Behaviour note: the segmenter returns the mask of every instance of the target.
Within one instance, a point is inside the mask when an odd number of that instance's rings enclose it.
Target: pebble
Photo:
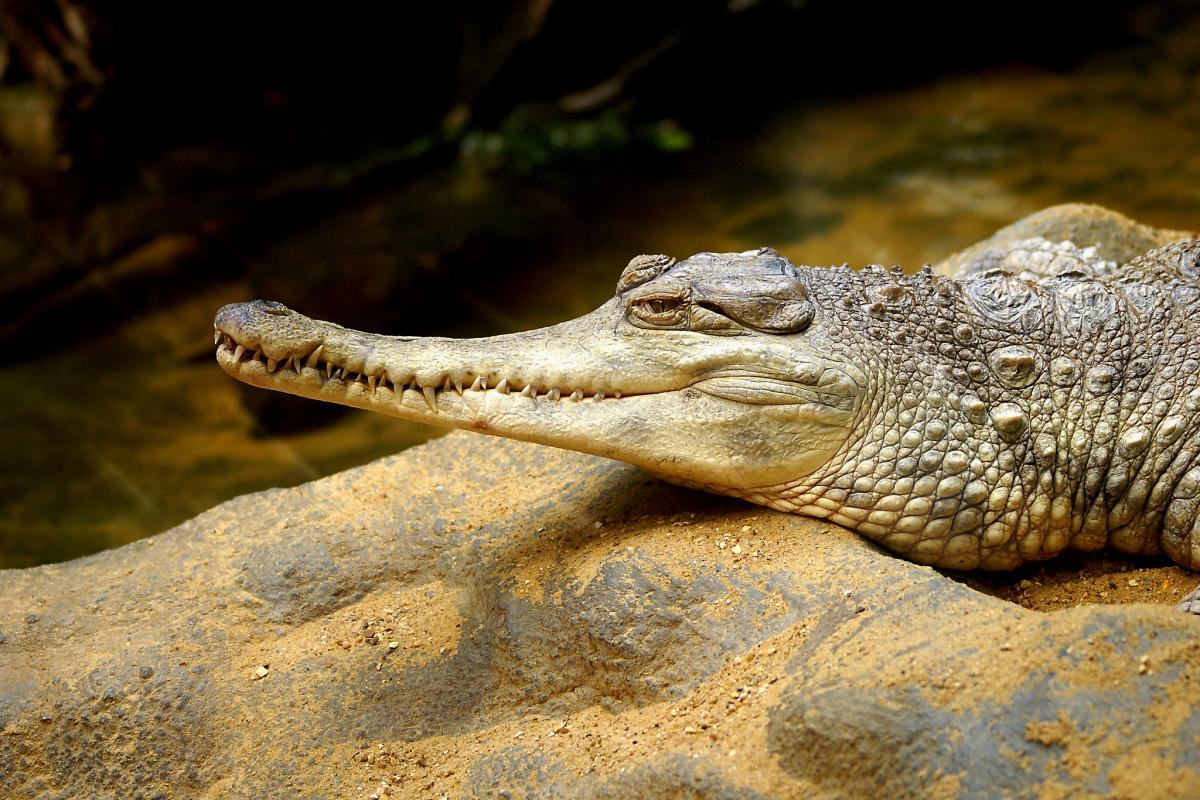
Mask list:
[[[1129,587],[1137,587],[1140,583],[1138,579],[1134,578],[1127,579]]]
[[[740,544],[735,544],[731,549],[732,553],[739,556],[742,552],[742,548]]]
[[[399,647],[399,643],[397,641],[393,641],[388,643],[388,651],[394,651]]]
[[[265,665],[260,665],[255,669],[254,674],[257,679],[261,679],[266,677],[269,673],[269,668]]]

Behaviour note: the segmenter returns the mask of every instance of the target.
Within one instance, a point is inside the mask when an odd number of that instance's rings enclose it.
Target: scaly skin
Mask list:
[[[770,249],[732,254],[699,254],[679,263],[662,256],[639,256],[625,269],[614,298],[589,315],[550,328],[478,340],[389,337],[351,331],[263,301],[225,306],[216,317],[217,360],[231,375],[255,385],[369,409],[428,424],[470,429],[589,452],[634,463],[669,480],[836,522],[918,562],[953,568],[1008,569],[1070,549],[1166,554],[1187,569],[1200,566],[1200,240],[1162,246],[1120,267],[1089,249],[1033,236],[972,255],[953,278],[895,270],[797,267]]]

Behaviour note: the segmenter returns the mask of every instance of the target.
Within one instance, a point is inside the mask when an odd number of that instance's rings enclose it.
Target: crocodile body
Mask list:
[[[669,480],[841,524],[914,561],[952,568],[1008,569],[1070,549],[1166,555],[1188,569],[1200,569],[1200,241],[1185,238],[1121,263],[1100,249],[1038,234],[976,250],[955,264],[954,274],[797,266],[772,250],[696,255],[681,262],[662,256],[639,256],[624,270],[613,298],[591,314],[551,328],[479,340],[386,337],[348,330],[264,301],[226,306],[216,318],[217,359],[229,373],[249,383],[427,422],[555,445],[629,461]]]

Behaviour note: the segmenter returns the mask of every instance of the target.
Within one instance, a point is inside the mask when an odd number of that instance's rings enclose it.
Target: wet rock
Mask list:
[[[7,797],[324,796],[595,798],[921,797],[1084,795],[1190,796],[1200,791],[1200,715],[1194,711],[1194,683],[1200,671],[1200,620],[1165,606],[1083,607],[1042,614],[978,592],[938,572],[894,558],[840,528],[662,484],[625,465],[572,453],[466,434],[454,434],[408,452],[303,486],[239,497],[153,539],[63,565],[0,573],[0,794]],[[753,554],[734,555],[720,545],[753,535]]]

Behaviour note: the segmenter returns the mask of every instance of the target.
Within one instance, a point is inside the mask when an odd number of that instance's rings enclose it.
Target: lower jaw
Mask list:
[[[336,403],[436,425],[485,429],[490,426],[472,413],[471,405],[504,397],[508,401],[541,405],[614,403],[625,397],[619,392],[563,396],[559,390],[543,390],[540,395],[532,384],[517,389],[505,386],[473,387],[398,385],[360,375],[354,378],[334,370],[332,375],[317,367],[302,366],[297,362],[282,366],[275,364],[273,369],[253,354],[236,359],[234,352],[223,346],[217,349],[217,362],[228,374],[248,384],[318,400]]]

